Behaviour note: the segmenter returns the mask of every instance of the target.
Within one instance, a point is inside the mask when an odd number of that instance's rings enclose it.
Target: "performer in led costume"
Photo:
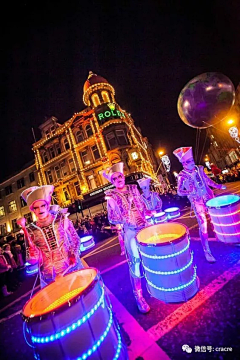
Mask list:
[[[138,308],[140,312],[145,313],[149,312],[150,308],[142,294],[141,276],[142,278],[140,256],[136,242],[136,233],[147,225],[145,219],[145,215],[146,207],[137,188],[137,185],[125,185],[125,179],[123,171],[123,163],[120,162],[103,172],[103,176],[109,180],[117,188],[105,191],[107,202],[108,216],[109,222],[115,225],[119,224],[123,226],[124,242],[130,273],[130,278]]]
[[[209,262],[215,262],[216,260],[213,256],[210,250],[208,241],[207,220],[206,216],[207,210],[206,205],[205,205],[207,201],[214,197],[213,191],[210,188],[210,186],[214,188],[221,189],[226,189],[226,186],[216,183],[207,176],[204,171],[204,167],[195,165],[192,152],[192,147],[183,147],[176,149],[173,153],[183,165],[183,170],[179,173],[178,178],[178,194],[181,196],[187,196],[190,201],[199,225],[199,233],[200,237],[206,260]]]
[[[145,204],[147,209],[152,213],[161,212],[162,210],[162,201],[160,198],[158,193],[150,190],[150,183],[151,179],[149,178],[144,178],[137,181],[142,191],[142,195],[141,196]]]
[[[25,190],[21,195],[31,210],[35,213],[37,220],[26,227],[26,222],[25,218],[18,219],[17,223],[22,226],[26,240],[26,245],[27,261],[31,263],[38,262],[40,273],[40,283],[42,288],[54,280],[58,276],[80,269],[84,267],[79,257],[80,239],[77,234],[72,223],[68,218],[67,209],[61,209],[57,206],[50,206],[51,198],[54,188],[52,185],[45,185],[40,187],[32,187]]]

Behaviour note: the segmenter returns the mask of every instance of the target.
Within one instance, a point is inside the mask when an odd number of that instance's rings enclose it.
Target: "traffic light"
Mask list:
[[[76,199],[74,203],[76,211],[77,212],[79,212],[80,213],[82,209],[81,204],[81,202],[78,198],[77,201]]]

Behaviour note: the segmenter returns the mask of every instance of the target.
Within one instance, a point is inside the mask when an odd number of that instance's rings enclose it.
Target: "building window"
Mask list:
[[[66,150],[70,149],[70,145],[67,138],[64,139],[64,144],[65,150]]]
[[[90,190],[91,189],[95,189],[97,186],[93,175],[91,175],[87,177],[89,185]]]
[[[45,150],[42,154],[42,158],[43,162],[44,163],[48,162],[49,158],[48,159],[48,155],[46,151]]]
[[[33,222],[32,215],[31,213],[28,213],[24,215],[25,220],[26,218],[26,223],[29,224]]]
[[[4,217],[5,215],[5,211],[4,206],[0,206],[0,218]]]
[[[91,148],[92,150],[94,159],[97,160],[100,158],[100,154],[98,149],[96,145],[95,145]]]
[[[61,171],[63,176],[67,176],[69,172],[67,167],[66,164],[65,160],[60,163]]]
[[[85,128],[85,130],[88,138],[89,137],[93,135],[92,127],[89,125],[88,124]]]
[[[68,160],[70,171],[72,173],[74,173],[76,171],[74,161],[72,158]]]
[[[61,148],[59,143],[56,143],[55,145],[56,153],[57,155],[61,154]]]
[[[99,173],[100,177],[102,181],[103,186],[104,185],[110,183],[108,181],[103,175],[104,170],[100,170]]]
[[[20,227],[19,226],[17,223],[17,219],[13,219],[12,222],[12,227],[13,231],[18,231]]]
[[[29,173],[29,181],[32,182],[35,180],[34,172],[30,172],[32,173]]]
[[[61,179],[61,174],[60,167],[59,166],[55,166],[54,168],[57,179]]]
[[[65,201],[66,201],[70,200],[70,198],[67,188],[63,188],[64,198],[65,196]]]
[[[79,182],[75,182],[74,184],[77,196],[80,196],[81,195],[81,191]]]
[[[53,179],[52,175],[51,170],[47,170],[46,173],[47,180],[49,183],[53,183]]]
[[[25,207],[27,204],[24,199],[20,196],[20,201],[21,207]]]
[[[86,150],[85,150],[81,152],[80,153],[82,160],[84,165],[89,165],[91,163],[91,159],[89,155],[87,148]]]
[[[84,135],[82,130],[78,130],[75,135],[76,143],[82,142],[84,139]]]
[[[17,180],[17,188],[19,189],[25,186],[24,178],[20,178],[22,179]]]
[[[50,135],[50,130],[49,129],[45,131],[45,134],[48,139]]]
[[[5,236],[7,233],[6,223],[2,224],[0,226],[0,232],[1,236]]]
[[[127,145],[128,143],[128,141],[124,130],[118,129],[120,130],[116,130],[116,134],[118,143],[120,145]]]
[[[5,187],[5,191],[6,195],[8,195],[12,193],[12,185],[8,185],[10,186]]]
[[[109,150],[110,149],[112,149],[117,147],[118,145],[117,140],[115,136],[114,132],[109,132],[111,133],[106,134],[106,138]]]
[[[17,211],[17,207],[16,202],[17,201],[13,200],[9,202],[8,205],[9,213],[13,213],[13,212]]]
[[[107,91],[102,91],[101,93],[103,100],[105,103],[109,103],[110,102],[109,95]]]
[[[53,158],[55,157],[55,152],[53,147],[50,147],[49,149],[50,157]]]
[[[100,105],[100,101],[99,96],[95,93],[94,93],[91,98],[92,98],[92,100],[94,107],[98,107],[96,106]]]

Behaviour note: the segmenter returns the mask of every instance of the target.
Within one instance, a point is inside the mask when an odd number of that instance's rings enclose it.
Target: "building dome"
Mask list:
[[[104,78],[95,74],[91,71],[90,70],[88,77],[89,78],[85,81],[83,89],[84,94],[90,87],[90,86],[94,85],[98,83],[104,83],[109,84],[107,80]]]

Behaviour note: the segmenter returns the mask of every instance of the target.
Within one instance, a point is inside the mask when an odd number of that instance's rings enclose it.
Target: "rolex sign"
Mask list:
[[[104,104],[95,109],[95,114],[98,120],[99,124],[102,124],[107,121],[114,119],[118,119],[125,118],[125,114],[118,109],[118,105],[117,105],[114,103],[106,103],[108,104]]]

